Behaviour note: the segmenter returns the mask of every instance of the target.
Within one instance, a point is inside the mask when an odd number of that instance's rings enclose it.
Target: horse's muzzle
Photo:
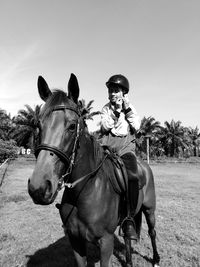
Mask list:
[[[31,184],[31,180],[29,178],[28,183],[28,192],[31,197],[32,198],[34,203],[37,204],[43,205],[47,205],[51,204],[54,200],[55,198],[52,191],[52,185],[50,181],[45,181],[45,183],[44,187],[37,188],[37,189]]]

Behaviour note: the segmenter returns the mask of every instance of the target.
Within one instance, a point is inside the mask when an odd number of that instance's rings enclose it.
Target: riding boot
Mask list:
[[[136,227],[134,219],[135,213],[136,215],[136,211],[138,200],[139,191],[138,187],[138,183],[134,181],[129,181],[128,195],[127,208],[127,216],[124,221],[123,224],[123,231],[125,236],[132,240],[137,240],[138,238],[136,231]]]
[[[138,238],[136,231],[136,227],[134,219],[135,213],[136,215],[136,210],[138,201],[139,191],[139,185],[138,178],[137,163],[135,155],[131,153],[129,153],[124,155],[123,154],[122,158],[125,164],[127,170],[128,180],[128,188],[126,196],[127,200],[127,215],[122,224],[122,229],[124,233],[124,236],[127,237],[132,240],[137,240]]]

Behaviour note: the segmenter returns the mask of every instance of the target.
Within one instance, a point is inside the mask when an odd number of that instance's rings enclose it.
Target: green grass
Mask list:
[[[188,164],[165,164],[161,165],[151,166],[156,176],[157,206],[157,223],[159,246],[163,264],[160,265],[163,266],[200,266],[200,255],[199,251],[200,243],[200,228],[199,221],[200,217],[199,212],[200,173],[200,165]],[[167,265],[167,261],[169,261],[168,265]]]
[[[10,164],[0,191],[0,266],[5,267],[66,267],[70,267],[75,266],[73,254],[68,239],[64,235],[60,218],[59,213],[54,204],[47,206],[34,205],[27,192],[27,181],[32,172],[34,165],[34,161],[29,161],[23,158],[20,158],[10,163]],[[157,197],[156,223],[157,237],[157,244],[161,259],[160,267],[200,267],[200,216],[199,203],[200,181],[200,164],[180,163],[155,163],[151,165],[154,173]],[[134,266],[147,267],[151,266],[152,252],[151,244],[146,223],[143,217],[141,238],[140,242],[133,247],[133,260]],[[112,259],[113,267],[119,267],[124,266],[124,257],[125,253],[122,239],[118,237],[116,230],[115,243],[115,250]],[[99,266],[98,257],[98,249],[89,247],[91,263],[95,261],[95,267]],[[57,201],[61,199],[62,191],[58,197]]]

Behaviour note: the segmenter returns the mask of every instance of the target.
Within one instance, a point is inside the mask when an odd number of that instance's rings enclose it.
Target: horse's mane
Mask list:
[[[93,135],[89,133],[85,135],[87,136],[86,137],[89,139],[90,139],[93,149],[93,153],[94,159],[101,159],[103,155],[103,149],[101,145],[100,146],[100,141]]]

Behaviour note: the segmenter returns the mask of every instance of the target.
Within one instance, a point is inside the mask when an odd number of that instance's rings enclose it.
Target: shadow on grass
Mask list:
[[[76,266],[75,258],[69,241],[67,237],[63,237],[47,247],[36,251],[34,255],[27,255],[26,257],[28,258],[27,267],[71,267]],[[114,237],[114,255],[120,263],[122,267],[126,267],[125,256],[125,245],[120,241],[116,235]],[[95,267],[95,263],[99,261],[100,257],[99,251],[98,247],[90,243],[87,248],[88,254],[88,267]],[[136,251],[132,249],[133,257],[137,256],[137,262],[140,262],[142,257],[146,261],[152,264],[152,259],[142,255]]]
[[[71,266],[75,266],[75,259],[69,241],[66,237],[63,237],[52,244],[45,248],[39,249],[41,250],[36,251],[34,255],[27,255],[28,258],[27,267],[55,267],[61,267],[65,266],[67,267]]]
[[[28,257],[27,267],[71,267],[76,266],[75,258],[69,241],[67,237],[63,237],[47,247],[36,251],[34,255],[26,255],[27,259]],[[95,262],[99,261],[99,253],[98,248],[94,245],[93,244],[89,244],[87,249],[89,253],[88,254],[88,267],[93,267],[95,266]]]

